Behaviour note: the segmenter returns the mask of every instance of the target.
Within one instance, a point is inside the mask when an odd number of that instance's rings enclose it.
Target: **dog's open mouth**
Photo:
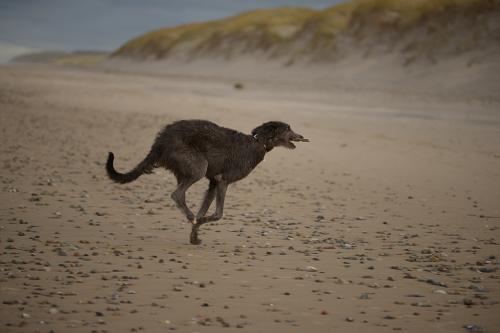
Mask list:
[[[289,141],[287,143],[287,148],[291,149],[295,149],[296,147],[296,145],[292,142],[309,142],[309,140],[305,138],[301,135],[297,134],[295,134],[295,136],[290,137]]]

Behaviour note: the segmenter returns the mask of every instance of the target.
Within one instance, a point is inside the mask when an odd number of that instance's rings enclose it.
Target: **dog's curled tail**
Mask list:
[[[106,170],[109,177],[111,179],[115,182],[123,184],[131,182],[135,180],[144,173],[151,173],[155,163],[154,157],[152,153],[150,152],[143,161],[142,161],[133,169],[127,173],[120,173],[116,171],[113,164],[114,160],[114,154],[111,152],[109,152],[107,161],[106,166]]]

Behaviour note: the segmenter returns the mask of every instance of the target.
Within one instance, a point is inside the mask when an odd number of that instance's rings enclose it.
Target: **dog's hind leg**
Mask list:
[[[219,220],[222,218],[225,198],[228,185],[226,181],[222,180],[217,183],[216,209],[216,210],[214,214],[206,218],[208,220],[205,222],[210,222]]]
[[[194,215],[191,211],[187,206],[185,199],[185,194],[188,188],[199,179],[188,178],[190,179],[184,179],[180,181],[176,190],[172,193],[171,197],[179,208],[190,222],[194,221]]]
[[[177,165],[181,167],[182,173],[178,173],[176,174],[178,181],[178,186],[175,191],[171,195],[171,197],[179,208],[190,222],[194,221],[195,216],[192,212],[187,206],[186,201],[185,194],[189,187],[199,180],[204,177],[208,164],[207,160],[201,159],[196,160],[192,159],[192,160],[186,162],[186,167],[182,169],[181,161],[177,161]]]

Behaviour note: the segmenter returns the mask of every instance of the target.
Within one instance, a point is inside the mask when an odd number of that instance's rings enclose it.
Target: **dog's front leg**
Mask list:
[[[197,220],[205,216],[209,208],[215,197],[217,186],[217,185],[216,181],[212,180],[210,180],[209,187],[204,197],[203,201],[199,210],[196,216]]]
[[[191,244],[200,244],[201,240],[198,237],[198,231],[200,226],[205,223],[210,222],[216,221],[221,219],[223,215],[223,212],[225,197],[228,185],[226,181],[221,180],[217,183],[216,190],[216,210],[214,214],[210,216],[204,216],[197,219],[195,224],[193,224],[190,239]]]

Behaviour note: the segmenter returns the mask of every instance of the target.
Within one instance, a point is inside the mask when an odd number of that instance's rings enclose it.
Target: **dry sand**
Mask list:
[[[0,66],[1,191],[0,196],[1,231],[0,332],[301,332],[500,332],[500,282],[498,273],[500,206],[500,117],[498,100],[463,94],[448,96],[433,90],[416,93],[339,84],[328,86],[300,80],[243,80],[244,90],[233,90],[234,78],[187,75],[138,75],[67,69],[38,65]],[[293,150],[274,149],[249,177],[229,187],[225,218],[201,229],[202,246],[188,244],[189,227],[168,197],[174,187],[174,177],[161,169],[128,185],[115,185],[105,176],[104,163],[108,151],[115,152],[117,170],[128,170],[145,156],[157,131],[170,121],[200,117],[246,132],[268,119],[284,120],[312,141]],[[188,203],[197,207],[207,183],[199,182],[188,193]]]

